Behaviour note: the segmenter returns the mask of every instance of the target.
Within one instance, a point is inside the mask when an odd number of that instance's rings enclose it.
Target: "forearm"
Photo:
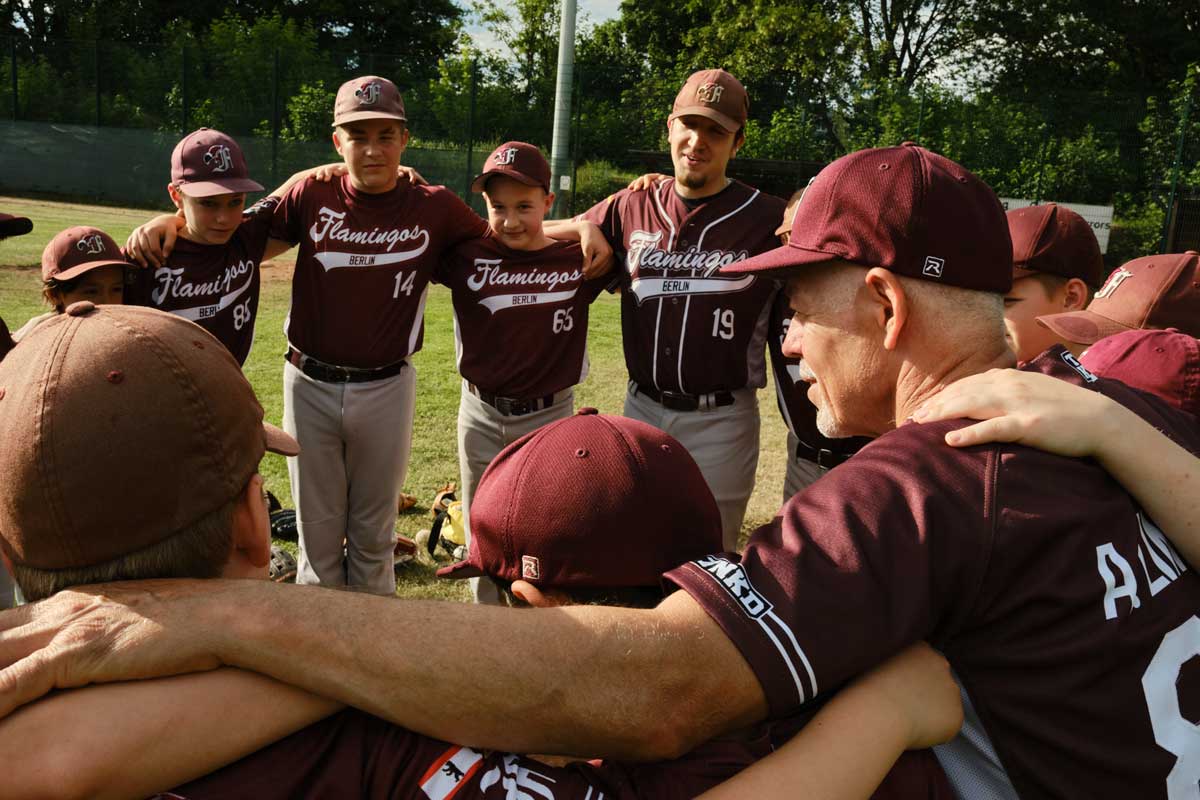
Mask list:
[[[565,219],[561,220],[545,220],[543,223],[543,229],[546,235],[552,238],[559,240],[580,241],[584,224],[570,219]]]
[[[651,612],[593,606],[524,611],[438,602],[406,602],[306,587],[276,587],[246,583],[229,588],[256,594],[251,598],[223,591],[221,619],[207,620],[203,630],[219,632],[214,654],[224,663],[243,667],[345,702],[422,733],[473,746],[514,751],[647,759],[677,754],[716,734],[761,718],[767,709],[759,685],[735,648],[689,597]],[[236,611],[246,606],[259,610],[253,616]]]
[[[814,800],[847,800],[870,797],[906,747],[908,731],[902,719],[880,712],[878,697],[855,684],[841,691],[790,741],[776,752],[701,796],[701,800],[741,800],[745,798]]]
[[[337,710],[337,704],[262,676],[238,670],[225,669],[177,677],[103,685],[64,692],[25,707],[0,722],[0,748],[6,764],[4,781],[0,781],[0,797],[112,797],[145,796],[191,780],[257,750]]]
[[[1200,459],[1164,435],[1139,416],[1113,401],[1111,407],[1103,416],[1096,440],[1094,456],[1111,475],[1129,491],[1157,526],[1162,529],[1193,568],[1200,566]]]

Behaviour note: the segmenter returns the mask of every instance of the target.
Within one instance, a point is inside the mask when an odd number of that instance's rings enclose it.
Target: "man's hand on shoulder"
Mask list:
[[[254,581],[141,581],[80,587],[57,594],[45,600],[0,613],[0,718],[55,689],[78,687],[86,684],[155,677],[208,670],[220,665],[212,635],[222,626],[209,624],[222,608],[253,607],[244,600],[226,596],[254,590]]]

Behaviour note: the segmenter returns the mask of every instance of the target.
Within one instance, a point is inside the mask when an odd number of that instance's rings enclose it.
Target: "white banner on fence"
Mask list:
[[[1052,202],[1074,211],[1090,224],[1097,238],[1102,253],[1106,253],[1113,216],[1114,206],[1103,206],[1061,202],[1055,201],[1044,201]],[[1031,200],[1000,197],[1000,201],[1006,211],[1036,205]]]

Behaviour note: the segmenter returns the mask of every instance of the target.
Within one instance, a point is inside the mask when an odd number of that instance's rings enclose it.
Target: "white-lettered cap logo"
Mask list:
[[[377,102],[381,93],[381,84],[375,80],[364,84],[357,89],[354,94],[360,104],[365,105],[371,105]]]
[[[232,164],[232,158],[228,146],[221,144],[217,144],[210,147],[205,153],[203,157],[204,164],[210,167],[211,171],[215,173],[222,173],[228,171]]]
[[[514,164],[517,153],[517,148],[507,148],[495,154],[494,161],[494,166],[504,166]]]
[[[104,246],[102,238],[100,234],[92,234],[79,240],[76,245],[77,249],[89,255],[104,253]]]
[[[942,258],[931,256],[927,256],[922,272],[924,276],[941,278],[943,274],[944,262]]]
[[[1114,271],[1109,277],[1102,288],[1094,295],[1095,298],[1104,299],[1110,297],[1117,288],[1127,279],[1133,277],[1133,273],[1121,267]]]
[[[714,104],[719,103],[724,87],[716,83],[706,83],[699,86],[697,90],[697,94],[698,98],[701,102]]]
[[[540,563],[538,557],[525,555],[522,558],[522,578],[526,580],[536,580],[540,579]]]

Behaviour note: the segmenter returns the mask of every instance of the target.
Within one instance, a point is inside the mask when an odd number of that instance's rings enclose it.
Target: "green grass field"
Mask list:
[[[397,518],[397,530],[409,536],[429,525],[428,508],[434,494],[445,482],[459,480],[455,433],[460,382],[455,368],[450,295],[443,287],[433,286],[427,300],[425,346],[412,360],[419,376],[412,456],[404,490],[420,499],[416,507]],[[100,227],[121,243],[139,223],[166,209],[132,209],[0,196],[0,211],[28,216],[35,224],[32,234],[0,242],[0,315],[14,331],[29,318],[46,310],[40,299],[40,257],[43,246],[58,230],[83,223]],[[282,355],[286,347],[282,325],[289,306],[291,254],[264,266],[264,279],[254,346],[244,369],[265,409],[268,420],[278,424],[282,417]],[[618,298],[605,294],[592,307],[589,334],[590,375],[576,391],[577,406],[593,406],[607,413],[620,413],[627,379],[621,349]],[[786,431],[776,407],[772,386],[759,394],[763,425],[757,486],[749,507],[742,535],[771,519],[780,505],[784,466]],[[439,581],[433,577],[434,565],[413,562],[398,575],[400,596],[466,599],[460,582]],[[268,454],[261,468],[268,487],[289,507],[291,498],[284,458]]]

